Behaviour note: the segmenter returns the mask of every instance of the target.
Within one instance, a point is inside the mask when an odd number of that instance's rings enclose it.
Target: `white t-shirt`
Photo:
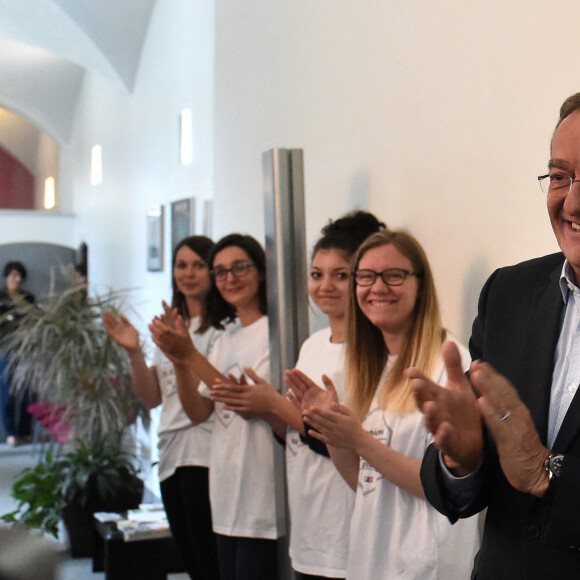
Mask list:
[[[340,475],[330,459],[314,452],[300,440],[299,432],[289,428],[287,434],[286,458],[289,506],[291,526],[289,551],[293,569],[304,574],[329,577],[344,577],[346,573],[350,519],[356,495]],[[321,377],[325,373],[332,381],[341,399],[344,391],[344,344],[330,343],[331,332],[329,327],[316,332],[302,344],[296,367],[324,388]]]
[[[184,411],[179,398],[173,363],[163,354],[161,350],[157,348],[153,360],[161,390],[162,402],[160,420],[158,430],[159,439],[158,443],[159,457],[159,480],[162,481],[172,476],[178,466],[197,466],[208,467],[211,438],[214,420],[213,414],[203,423],[196,425],[191,422]],[[206,356],[212,343],[217,337],[220,332],[210,327],[204,334],[195,334],[195,330],[199,329],[200,318],[196,317],[190,320],[189,332],[197,349]]]
[[[260,419],[245,420],[234,412],[225,410],[223,404],[216,403],[214,411],[215,421],[210,454],[210,497],[212,512],[213,528],[216,533],[229,536],[275,539],[285,534],[285,516],[283,474],[283,448],[276,440],[268,424]],[[246,366],[254,369],[258,375],[270,381],[268,318],[264,316],[257,321],[243,328],[238,320],[228,325],[215,342],[207,359],[221,372],[239,377]],[[202,383],[199,389],[202,395],[209,396],[209,387]]]
[[[349,558],[347,580],[391,580],[397,578],[408,580],[444,580],[469,578],[478,544],[477,517],[461,520],[452,526],[447,519],[426,502],[394,485],[361,458],[355,506],[351,522]],[[369,412],[363,421],[363,427],[384,443],[403,454],[421,461],[432,437],[425,427],[422,414],[418,411],[407,415],[394,415],[379,408],[376,395]],[[433,378],[438,384],[446,384],[447,379],[443,364]],[[469,354],[465,348],[459,345],[465,370],[469,364]]]

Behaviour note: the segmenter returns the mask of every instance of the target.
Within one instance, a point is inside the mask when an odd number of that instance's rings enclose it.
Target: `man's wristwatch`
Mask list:
[[[549,481],[551,481],[553,477],[559,478],[561,474],[564,457],[564,455],[560,454],[555,455],[551,454],[547,458],[544,463],[545,471],[547,472]]]

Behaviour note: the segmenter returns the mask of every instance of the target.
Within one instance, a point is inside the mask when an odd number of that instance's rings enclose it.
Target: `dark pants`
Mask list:
[[[221,580],[275,580],[277,576],[277,540],[226,536],[217,534],[218,555]]]
[[[4,357],[0,357],[0,405],[3,424],[6,436],[28,437],[31,433],[31,417],[27,410],[30,401],[28,391],[17,397],[13,396],[10,392],[11,378],[8,367],[9,363],[8,359]]]
[[[203,467],[190,466],[178,467],[172,476],[160,483],[161,494],[171,530],[183,559],[186,570],[193,580],[218,580],[219,576],[216,543],[212,528],[211,513],[209,501],[208,476],[208,469]]]

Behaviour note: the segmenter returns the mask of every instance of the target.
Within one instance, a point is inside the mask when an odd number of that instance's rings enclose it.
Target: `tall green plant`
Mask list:
[[[17,392],[30,387],[40,401],[47,401],[64,408],[62,419],[71,425],[71,439],[84,441],[89,448],[102,443],[118,447],[128,426],[142,409],[138,402],[131,383],[130,363],[125,351],[109,338],[102,324],[103,310],[114,310],[120,294],[112,292],[102,297],[88,296],[84,288],[74,286],[57,295],[51,296],[47,304],[40,303],[19,305],[22,317],[16,330],[8,337],[6,346],[10,354],[13,387]]]

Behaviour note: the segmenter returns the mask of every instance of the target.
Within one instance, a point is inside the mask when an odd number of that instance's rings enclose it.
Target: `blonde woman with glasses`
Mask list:
[[[403,231],[385,231],[373,235],[362,244],[353,260],[353,272],[346,326],[346,396],[344,405],[339,404],[331,381],[325,377],[325,392],[297,371],[288,373],[288,383],[301,402],[314,401],[304,413],[304,419],[311,427],[309,434],[326,444],[337,469],[356,494],[355,505],[351,521],[347,580],[370,580],[400,578],[418,580],[468,578],[477,544],[477,521],[472,518],[452,527],[447,520],[426,502],[419,475],[422,457],[431,439],[416,405],[405,371],[410,366],[417,367],[442,385],[447,381],[440,354],[441,344],[449,337],[442,325],[432,273],[424,251],[415,238]],[[462,360],[456,362],[466,369],[470,361],[466,348],[460,346]]]

